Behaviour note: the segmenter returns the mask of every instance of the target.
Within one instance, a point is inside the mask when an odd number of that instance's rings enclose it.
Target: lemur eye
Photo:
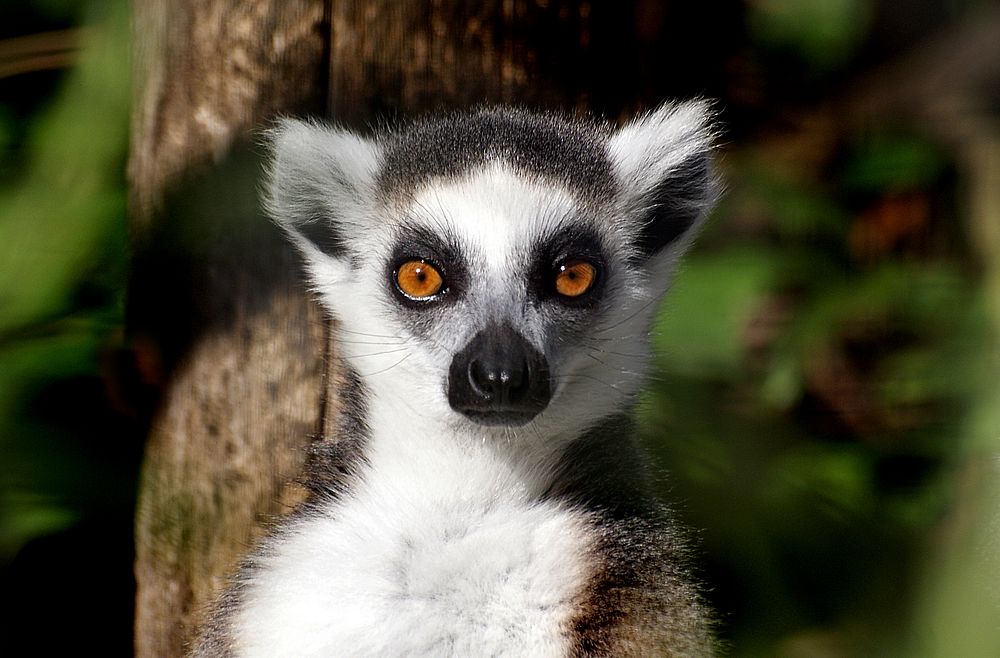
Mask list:
[[[400,292],[412,299],[426,299],[432,297],[442,290],[444,283],[441,273],[432,265],[421,259],[406,261],[397,268],[395,274],[395,283]]]
[[[597,278],[597,267],[588,261],[569,261],[558,268],[555,280],[556,291],[562,296],[573,298],[583,295],[592,288]]]

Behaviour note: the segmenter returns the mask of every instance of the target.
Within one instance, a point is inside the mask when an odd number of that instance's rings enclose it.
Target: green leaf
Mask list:
[[[867,32],[871,19],[871,5],[864,0],[758,0],[749,4],[748,26],[756,40],[773,48],[791,51],[817,70],[829,70],[846,62],[853,54]]]
[[[739,369],[743,354],[743,332],[756,306],[771,287],[781,261],[771,250],[753,246],[736,246],[719,253],[691,255],[681,268],[654,327],[654,347],[659,354],[663,369],[668,372],[707,375],[730,375]]]
[[[914,135],[899,135],[879,134],[870,138],[856,149],[845,165],[842,175],[844,185],[852,190],[875,193],[903,189],[919,189],[927,187],[940,176],[945,167],[945,159],[939,150],[925,138]]]

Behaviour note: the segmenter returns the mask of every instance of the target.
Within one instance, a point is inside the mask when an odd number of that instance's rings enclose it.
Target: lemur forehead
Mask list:
[[[600,216],[594,204],[584,201],[563,186],[548,184],[543,180],[518,175],[507,163],[498,162],[458,179],[439,179],[418,188],[409,200],[406,211],[407,222],[402,223],[403,231],[412,231],[419,226],[431,233],[437,233],[466,246],[479,248],[485,259],[505,259],[509,253],[557,234],[593,226],[595,217]]]
[[[581,120],[572,120],[553,114],[540,114],[511,108],[492,108],[419,121],[399,132],[385,137],[382,161],[377,180],[378,190],[388,197],[411,194],[422,185],[437,178],[457,178],[492,164],[504,163],[517,173],[548,180],[588,199],[607,199],[616,188],[613,168],[606,149],[607,130],[600,125]]]

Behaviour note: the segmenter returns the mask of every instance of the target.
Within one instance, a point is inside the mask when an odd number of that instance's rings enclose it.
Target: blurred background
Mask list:
[[[640,409],[645,444],[668,473],[662,488],[700,543],[696,562],[730,654],[740,656],[1000,656],[1000,497],[996,486],[1000,435],[1000,13],[995,3],[975,0],[730,0],[711,3],[640,1],[629,4],[639,68],[620,75],[636,95],[717,98],[723,130],[719,162],[728,190],[707,231],[683,268],[656,327],[657,373]],[[129,263],[125,181],[130,99],[128,9],[121,0],[7,0],[0,7],[0,647],[31,647],[33,653],[93,645],[109,656],[132,652],[132,517],[146,425],[122,390],[124,298]],[[596,93],[595,110],[617,106]]]

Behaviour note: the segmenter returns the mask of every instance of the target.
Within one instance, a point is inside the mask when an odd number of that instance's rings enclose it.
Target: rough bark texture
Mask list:
[[[415,111],[462,107],[487,102],[573,106],[583,99],[572,76],[559,76],[559,67],[567,62],[553,54],[579,52],[589,41],[591,2],[506,0],[436,0],[403,3],[390,0],[333,2],[330,15],[330,65],[329,106],[334,117],[355,125],[398,110]]]
[[[140,230],[154,218],[153,210],[171,185],[192,166],[223,158],[233,142],[262,120],[279,113],[322,110],[326,69],[327,25],[325,0],[132,0],[136,90],[132,135],[133,143],[129,166],[133,215]]]
[[[293,255],[256,209],[256,164],[251,154],[230,152],[233,144],[247,138],[252,127],[278,112],[321,112],[326,71],[325,6],[320,0],[136,0],[133,5],[137,79],[130,166],[134,263],[127,317],[140,371],[161,397],[152,410],[136,525],[137,555],[136,653],[141,656],[179,656],[202,607],[215,596],[235,562],[260,531],[261,521],[282,511],[281,486],[302,467],[305,445],[318,428],[322,400],[324,329],[319,313],[296,283]]]

